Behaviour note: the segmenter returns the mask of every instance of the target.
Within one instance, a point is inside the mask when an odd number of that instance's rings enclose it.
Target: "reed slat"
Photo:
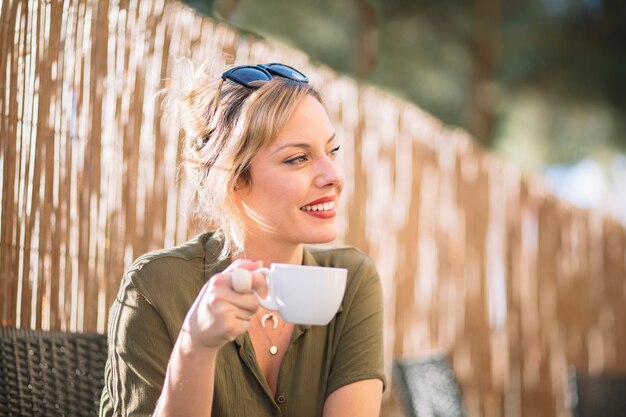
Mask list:
[[[3,326],[105,332],[109,309],[124,271],[135,258],[148,250],[182,242],[206,227],[188,210],[194,193],[176,167],[180,164],[180,135],[171,121],[164,120],[157,94],[180,56],[189,56],[195,63],[208,58],[216,69],[231,63],[285,61],[303,70],[320,89],[343,149],[340,158],[346,177],[337,242],[354,245],[374,256],[381,274],[385,304],[385,348],[388,370],[391,358],[444,350],[450,354],[470,416],[566,416],[561,379],[568,365],[596,371],[626,370],[626,231],[622,225],[597,213],[573,208],[548,194],[538,178],[522,177],[515,169],[474,146],[466,133],[447,128],[417,107],[332,72],[284,45],[243,35],[227,25],[210,20],[173,1],[60,1],[47,2],[4,0],[0,10],[0,158],[2,201],[0,216],[0,322]],[[399,415],[390,394],[386,394],[383,415]]]

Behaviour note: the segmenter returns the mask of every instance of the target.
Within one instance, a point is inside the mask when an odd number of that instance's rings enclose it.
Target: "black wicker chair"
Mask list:
[[[97,416],[100,397],[104,383],[104,367],[107,356],[107,342],[106,335],[96,334],[71,333],[52,331],[38,331],[0,327],[0,416]]]
[[[573,368],[568,371],[568,378],[566,398],[573,417],[622,417],[626,416],[626,373],[586,374]]]
[[[402,401],[407,417],[465,417],[466,415],[461,393],[446,354],[441,354],[421,359],[402,359],[394,361],[394,378],[398,388],[399,396]]]

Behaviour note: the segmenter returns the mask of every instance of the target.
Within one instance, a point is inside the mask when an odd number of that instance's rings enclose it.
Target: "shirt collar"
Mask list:
[[[223,247],[223,242],[214,238],[212,233],[207,233],[202,236],[206,241],[204,243],[205,250],[204,267],[205,274],[204,272],[205,281],[207,281],[214,275],[226,269],[231,262],[228,258],[221,261],[217,261]]]

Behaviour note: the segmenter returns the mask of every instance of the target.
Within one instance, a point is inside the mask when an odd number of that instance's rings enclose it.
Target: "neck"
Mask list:
[[[266,241],[257,241],[253,239],[246,239],[244,246],[244,252],[238,257],[256,261],[262,261],[264,266],[268,267],[272,263],[297,264],[301,264],[303,260],[304,244],[282,244],[274,242],[270,243]]]

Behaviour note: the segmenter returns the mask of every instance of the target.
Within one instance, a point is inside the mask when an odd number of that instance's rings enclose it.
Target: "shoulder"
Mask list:
[[[312,258],[316,265],[342,268],[346,268],[349,272],[348,276],[355,276],[378,277],[378,273],[373,259],[365,253],[355,247],[349,246],[325,247],[327,246],[306,246],[306,251]]]
[[[204,282],[205,258],[205,245],[211,234],[204,233],[183,244],[170,248],[153,251],[145,254],[136,259],[127,271],[124,278],[127,284],[131,284],[145,296],[148,300],[157,293],[171,288],[175,286],[179,287],[192,283],[188,281],[196,281],[200,284]]]
[[[136,259],[131,266],[128,271],[137,271],[143,273],[152,272],[154,269],[171,264],[183,264],[194,260],[203,259],[205,255],[204,246],[210,235],[205,233],[197,236],[189,241],[177,246],[170,248],[161,249],[149,252]]]
[[[119,332],[131,334],[135,341],[148,331],[152,347],[157,345],[170,347],[175,341],[186,313],[206,281],[207,269],[206,265],[207,259],[212,260],[206,251],[211,240],[210,234],[202,234],[183,244],[170,248],[150,252],[137,258],[123,276],[118,293],[111,309],[109,327],[110,335]],[[167,332],[167,338],[160,338],[159,325]],[[157,338],[162,344],[156,343]]]

